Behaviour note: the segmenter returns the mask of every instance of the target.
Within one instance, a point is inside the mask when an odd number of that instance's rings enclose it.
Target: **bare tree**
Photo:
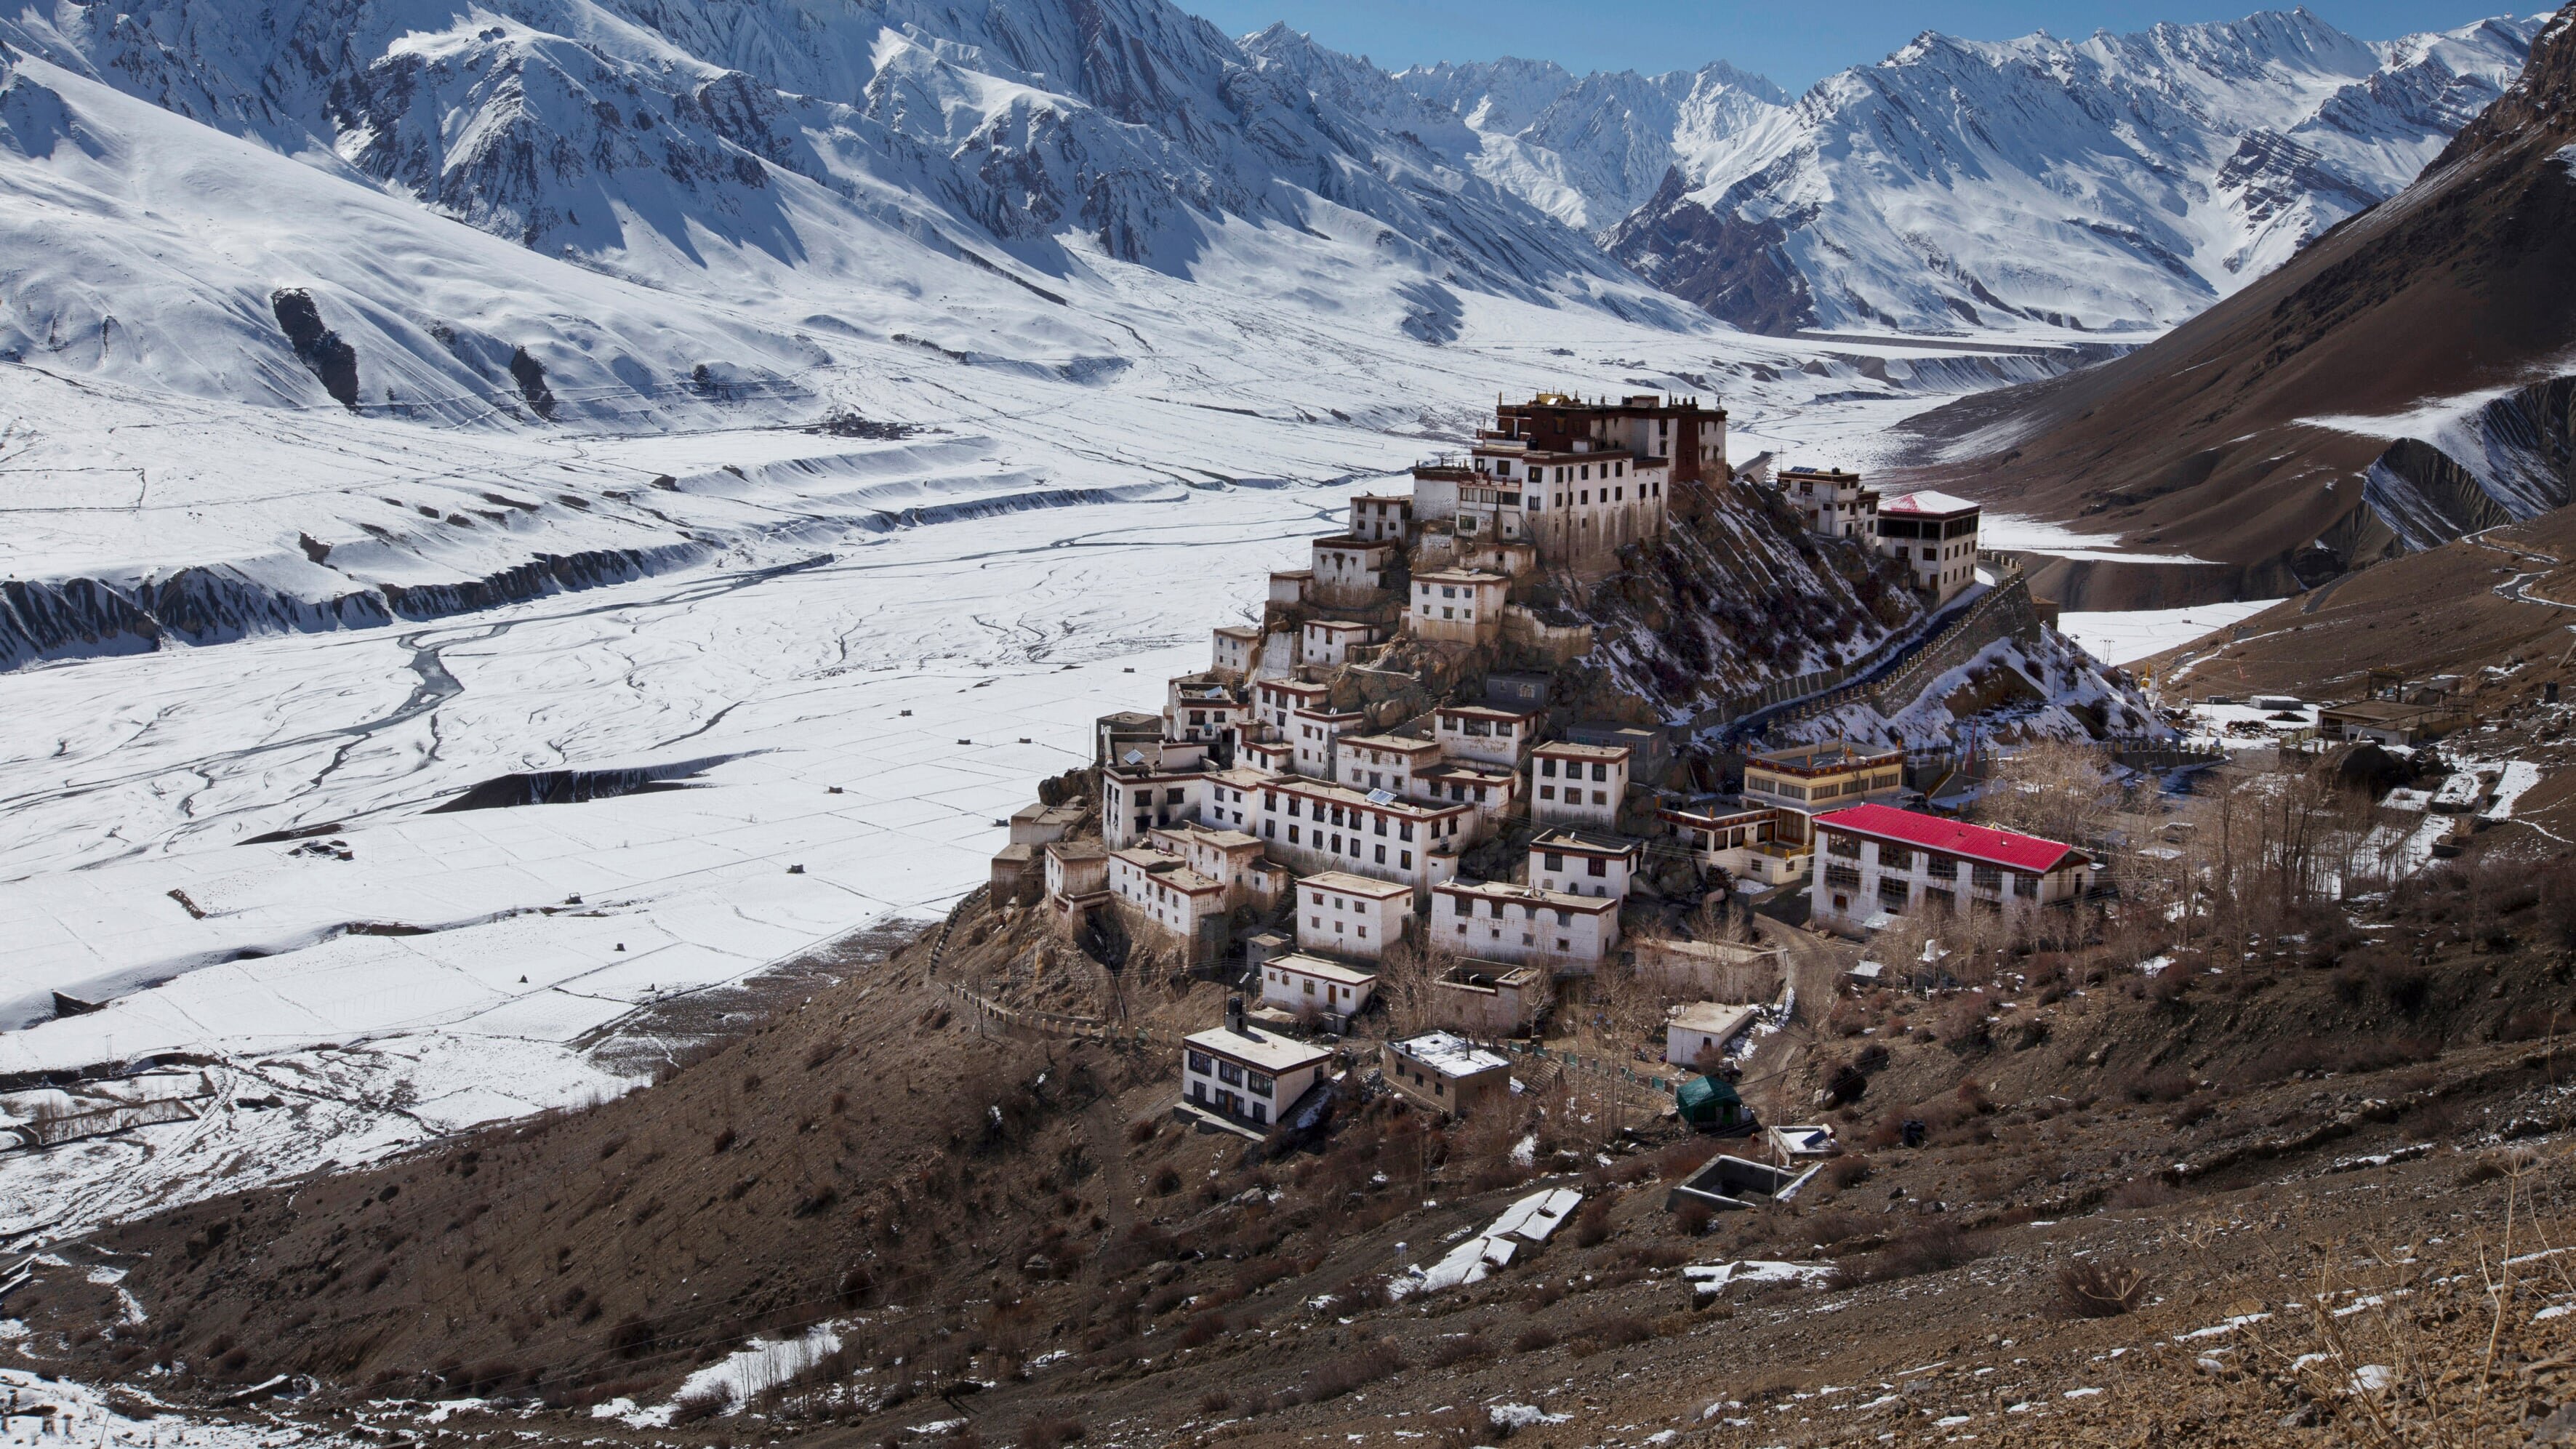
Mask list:
[[[2092,845],[2104,840],[2124,794],[2104,752],[2085,744],[2043,739],[1999,760],[1988,787],[1980,794],[1976,814],[1983,823],[2069,844]]]

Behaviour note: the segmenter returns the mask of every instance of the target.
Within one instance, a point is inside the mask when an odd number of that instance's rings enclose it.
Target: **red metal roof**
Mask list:
[[[2042,874],[2062,865],[2068,856],[2083,858],[2081,853],[2062,843],[1882,805],[1862,804],[1817,817],[1813,823],[1817,829],[1836,829]]]

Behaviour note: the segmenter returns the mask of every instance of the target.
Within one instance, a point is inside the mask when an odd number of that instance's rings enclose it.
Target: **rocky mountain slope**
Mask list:
[[[2459,127],[2495,98],[2520,67],[2538,22],[2503,19],[2383,44],[2363,43],[2303,9],[2067,42],[2042,33],[1994,44],[1926,33],[1881,63],[1833,75],[1781,112],[1675,138],[1671,168],[1654,194],[1603,238],[1612,255],[1721,318],[1758,330],[2026,328],[2144,331],[2173,325],[2270,270],[2324,230],[2404,186]]]
[[[1947,462],[1933,471],[1951,485],[2012,506],[2226,565],[2247,598],[2293,590],[2356,564],[2567,504],[2576,452],[2576,150],[2576,7],[2551,19],[2523,76],[2398,197],[2343,225],[2276,272],[2142,351],[2077,376],[1998,394],[1927,416],[1919,426]]]

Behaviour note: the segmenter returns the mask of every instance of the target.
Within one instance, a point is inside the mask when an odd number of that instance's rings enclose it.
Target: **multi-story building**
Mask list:
[[[1446,951],[1509,963],[1542,965],[1560,973],[1589,974],[1616,950],[1620,939],[1619,900],[1551,892],[1503,882],[1455,881],[1433,887],[1424,943]]]
[[[1187,1036],[1183,1045],[1184,1096],[1192,1106],[1267,1127],[1277,1124],[1283,1114],[1320,1080],[1330,1061],[1331,1051],[1250,1026],[1244,1019],[1240,998],[1230,1000],[1226,1025]]]
[[[1389,584],[1390,577],[1402,559],[1403,544],[1389,540],[1365,540],[1344,535],[1316,539],[1311,546],[1312,580],[1304,601],[1329,607],[1366,607],[1377,602]]]
[[[1360,494],[1350,498],[1348,536],[1364,541],[1392,541],[1402,545],[1410,539],[1415,501],[1410,495],[1388,495]]]
[[[1220,886],[1219,906],[1228,911],[1247,906],[1264,910],[1276,905],[1293,879],[1286,870],[1266,860],[1258,839],[1239,829],[1195,823],[1152,829],[1147,838],[1150,848],[1170,855]]]
[[[1297,710],[1324,711],[1328,709],[1329,685],[1283,677],[1257,680],[1252,688],[1254,723],[1277,738],[1288,738],[1292,716]]]
[[[1283,861],[1300,874],[1337,870],[1403,883],[1419,891],[1456,876],[1458,852],[1475,839],[1472,806],[1419,803],[1298,776],[1254,777],[1240,792],[1249,798],[1248,825],[1273,859]],[[1234,793],[1233,775],[1222,786]]]
[[[1517,770],[1530,747],[1537,741],[1541,716],[1536,712],[1481,705],[1465,706],[1443,706],[1434,710],[1434,738],[1445,756],[1454,760],[1470,760]]]
[[[1320,780],[1334,780],[1336,776],[1339,743],[1344,737],[1358,733],[1366,727],[1366,716],[1360,712],[1301,708],[1291,713],[1287,734],[1293,749],[1291,760],[1296,773]]]
[[[1884,502],[1879,511],[1878,547],[1907,566],[1915,587],[1943,604],[1975,581],[1981,511],[1978,504],[1950,495],[1924,490]]]
[[[1179,857],[1150,849],[1132,847],[1109,851],[1107,877],[1110,893],[1120,903],[1130,924],[1161,933],[1177,945],[1192,963],[1213,959],[1222,948],[1226,912],[1220,883],[1193,870]]]
[[[1439,746],[1431,741],[1407,736],[1367,734],[1342,735],[1336,742],[1332,779],[1356,789],[1393,791],[1399,795],[1419,798],[1414,783],[1417,773],[1436,766],[1442,757]]]
[[[1876,538],[1880,495],[1864,486],[1858,474],[1832,468],[1792,467],[1779,470],[1776,483],[1785,502],[1802,517],[1810,533],[1872,544]]]
[[[1377,642],[1379,629],[1366,623],[1335,619],[1309,619],[1301,626],[1298,663],[1328,668],[1337,667],[1346,662],[1353,647]]]
[[[1538,564],[1589,569],[1607,566],[1621,546],[1660,534],[1666,522],[1669,486],[1725,475],[1725,412],[1701,409],[1696,400],[1637,395],[1615,401],[1586,401],[1562,394],[1540,394],[1527,403],[1499,405],[1495,427],[1482,431],[1469,454],[1416,467],[1414,516],[1419,523],[1447,523],[1462,549],[1484,540],[1530,543]]]
[[[1537,823],[1614,826],[1627,787],[1632,752],[1624,746],[1590,745],[1559,741],[1537,745],[1531,752],[1532,793],[1530,815]]]
[[[1534,836],[1528,848],[1526,883],[1547,892],[1625,900],[1631,880],[1642,859],[1642,843],[1629,837],[1571,827],[1556,827]]]
[[[1477,838],[1484,838],[1517,813],[1525,782],[1515,769],[1471,761],[1449,760],[1415,770],[1412,779],[1412,797],[1423,800],[1473,806],[1477,817]]]
[[[1879,918],[1919,911],[1942,913],[1966,909],[2017,911],[2070,901],[2082,894],[2091,866],[2090,856],[2063,843],[1876,804],[1863,804],[1816,817],[1812,824],[1819,866],[1810,888],[1811,920],[1846,934],[1862,934]]]
[[[1325,871],[1300,879],[1295,886],[1296,941],[1301,950],[1326,952],[1369,960],[1379,960],[1388,946],[1401,939],[1405,924],[1413,918],[1414,889],[1406,883],[1362,876],[1346,871]]]
[[[1502,614],[1510,582],[1504,576],[1470,570],[1446,569],[1414,575],[1411,605],[1404,617],[1405,629],[1417,638],[1458,643],[1491,643],[1501,636]]]
[[[1179,676],[1168,681],[1164,732],[1167,739],[1208,745],[1220,757],[1231,748],[1234,726],[1250,717],[1250,708],[1219,675],[1213,673]]]
[[[1226,682],[1240,685],[1249,679],[1258,667],[1263,653],[1264,637],[1261,628],[1249,625],[1216,627],[1212,636],[1211,674]]]
[[[1704,806],[1674,806],[1658,810],[1658,816],[1674,837],[1704,865],[1723,870],[1731,877],[1769,887],[1805,879],[1813,859],[1803,814],[1767,806],[1709,804]]]
[[[1846,742],[1790,746],[1758,753],[1747,759],[1743,794],[1746,805],[1778,807],[1782,812],[1781,824],[1784,843],[1804,843],[1808,818],[1859,800],[1888,803],[1902,796],[1904,755],[1901,750],[1855,747]]]
[[[1147,763],[1103,766],[1101,773],[1103,843],[1112,851],[1139,844],[1152,829],[1196,820],[1211,798],[1211,773],[1203,767],[1165,771]]]

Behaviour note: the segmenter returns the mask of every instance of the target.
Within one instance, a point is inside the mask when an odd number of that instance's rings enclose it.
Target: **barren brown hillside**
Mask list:
[[[2433,401],[2517,387],[2576,370],[2576,174],[2560,152],[2576,139],[2576,6],[2543,33],[2519,87],[2461,135],[2408,191],[2342,224],[2283,267],[2150,346],[2111,363],[2033,386],[1967,399],[1913,423],[1947,460],[1904,481],[1946,487],[2019,511],[2126,537],[2129,548],[2219,562],[2214,570],[2095,565],[2078,578],[2039,580],[2042,591],[2102,608],[2285,594],[2391,552],[2398,536],[2364,504],[2364,476],[2407,428],[2400,423],[2329,426],[2321,418],[2397,418]],[[2505,519],[2432,459],[2406,455],[2390,462],[2458,525],[2481,526]]]

